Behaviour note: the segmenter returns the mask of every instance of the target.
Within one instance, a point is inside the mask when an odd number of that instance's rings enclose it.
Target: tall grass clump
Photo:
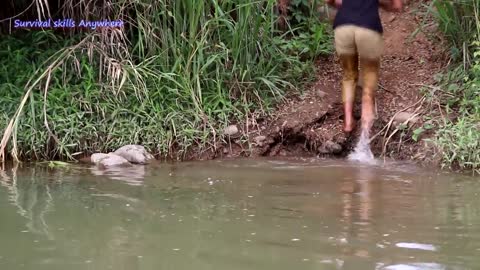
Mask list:
[[[36,1],[28,8],[29,3],[24,3],[26,12],[3,19],[3,35],[0,41],[0,116],[0,130],[5,131],[0,146],[0,156],[9,153],[16,159],[37,159],[72,158],[81,153],[85,154],[97,151],[109,151],[128,143],[141,143],[158,155],[182,157],[195,146],[200,150],[214,149],[223,138],[222,129],[231,123],[240,122],[246,117],[268,113],[274,103],[282,99],[286,91],[297,89],[301,86],[298,82],[312,66],[313,54],[306,61],[301,50],[290,50],[291,34],[279,32],[276,28],[275,0],[246,1],[216,0],[179,1],[169,0],[151,1],[81,1],[65,0],[54,4],[44,1]],[[73,18],[77,23],[81,20],[123,20],[124,26],[120,28],[78,28],[33,30],[11,29],[14,19],[28,20],[54,18]],[[317,45],[316,54],[329,51],[330,37],[326,27],[318,27],[315,33]],[[17,10],[23,8],[12,4],[6,11]]]
[[[480,50],[480,0],[459,0],[455,1],[439,0],[433,0],[429,9],[436,19],[439,27],[450,47],[453,62],[449,70],[443,77],[440,83],[445,86],[444,94],[439,98],[449,116],[441,121],[435,140],[442,153],[444,166],[460,168],[480,172]]]

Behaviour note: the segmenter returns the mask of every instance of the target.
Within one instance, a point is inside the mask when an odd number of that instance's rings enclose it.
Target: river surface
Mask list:
[[[340,160],[299,159],[293,160],[268,160],[260,159],[159,164],[107,171],[102,171],[89,166],[74,165],[52,169],[42,165],[25,165],[0,171],[0,270],[28,269],[35,270],[102,270],[107,269],[130,270],[158,269],[189,270],[216,269],[220,270],[253,269],[271,270],[346,269],[358,270],[371,269],[480,269],[480,179],[476,177],[436,172],[406,164],[394,163],[367,166]]]

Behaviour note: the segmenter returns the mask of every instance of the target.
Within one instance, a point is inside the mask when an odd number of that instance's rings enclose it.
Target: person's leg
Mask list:
[[[381,56],[383,52],[383,38],[380,33],[364,28],[358,28],[355,36],[360,58],[360,68],[362,71],[363,81],[362,104],[362,114],[361,118],[362,124],[362,130],[369,132],[376,116],[375,113],[375,94],[378,84]]]
[[[375,59],[361,58],[361,67],[363,71],[363,81],[362,104],[362,114],[361,118],[362,124],[362,129],[369,131],[372,127],[375,117],[375,94],[378,82],[378,77],[379,73],[380,63],[379,59]]]
[[[353,110],[355,98],[355,93],[358,77],[358,54],[348,55],[339,55],[343,70],[342,89],[342,99],[344,107],[344,132],[351,132],[355,127],[354,119],[353,114]]]
[[[335,31],[335,47],[343,70],[342,87],[342,99],[344,108],[344,132],[351,132],[355,126],[353,115],[353,109],[355,97],[355,90],[358,79],[358,58],[357,49],[355,43],[355,26],[340,26]]]

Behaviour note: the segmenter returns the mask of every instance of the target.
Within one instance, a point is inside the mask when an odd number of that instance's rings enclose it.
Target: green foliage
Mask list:
[[[230,123],[240,121],[248,114],[266,114],[273,108],[273,104],[284,96],[286,91],[298,89],[302,85],[297,83],[313,66],[311,61],[302,61],[301,57],[307,52],[310,58],[327,51],[330,40],[326,27],[317,21],[303,39],[308,49],[292,49],[296,41],[291,32],[282,36],[275,27],[274,1],[162,1],[107,3],[109,8],[93,7],[85,11],[82,6],[67,7],[77,18],[87,14],[93,19],[103,17],[106,11],[109,18],[123,18],[129,24],[122,36],[117,32],[87,32],[65,37],[50,31],[30,31],[0,38],[0,130],[4,130],[16,111],[25,92],[25,86],[38,78],[37,70],[51,70],[34,87],[13,133],[13,145],[17,146],[19,156],[25,158],[45,159],[64,158],[77,153],[107,152],[127,143],[141,143],[155,153],[164,156],[178,153],[180,157],[193,147],[208,148],[213,140],[222,139],[221,130]],[[58,68],[50,65],[59,54],[65,56]],[[315,44],[308,43],[309,35],[315,36]],[[302,30],[294,33],[301,37]]]
[[[419,127],[413,131],[412,138],[413,140],[417,142],[422,134],[426,131],[430,130],[434,128],[434,125],[431,124],[433,123],[427,122],[420,127]]]
[[[458,0],[454,1],[448,0],[433,0],[428,6],[429,14],[433,15],[437,22],[440,30],[450,44],[450,50],[451,54],[454,59],[462,60],[468,62],[472,53],[471,48],[472,43],[476,38],[479,29],[478,26],[478,18],[480,10],[480,0]]]
[[[480,93],[479,89],[480,85],[480,6],[480,0],[464,0],[458,1],[434,0],[429,7],[430,14],[433,14],[450,47],[453,64],[447,73],[444,74],[437,80],[443,91],[431,97],[437,99],[449,115],[447,118],[440,120],[434,141],[441,150],[444,166],[470,170],[480,173]]]
[[[476,40],[473,44],[473,64],[466,76],[463,76],[463,85],[460,87],[450,87],[446,89],[453,93],[451,100],[455,100],[456,107],[458,116],[456,122],[447,121],[437,134],[437,142],[442,147],[445,164],[457,164],[463,169],[473,169],[479,172],[480,166],[480,85],[480,42]],[[451,101],[446,107],[450,108]]]
[[[460,117],[456,122],[447,122],[442,128],[438,130],[436,142],[441,148],[443,156],[444,166],[457,166],[461,169],[472,169],[480,173],[480,126],[480,119],[478,116],[470,115]]]
[[[303,58],[312,59],[316,58],[319,55],[331,53],[333,49],[332,43],[326,42],[324,41],[332,39],[331,33],[325,24],[311,23],[306,23],[299,26],[301,29],[298,34],[294,34],[288,39],[281,37],[275,39],[276,44],[286,52],[290,53],[288,54],[298,55]]]
[[[289,7],[290,14],[289,18],[290,26],[290,30],[284,35],[290,38],[287,39],[281,38],[276,40],[282,48],[291,54],[296,54],[309,59],[313,59],[319,55],[333,52],[333,43],[328,41],[333,39],[332,33],[325,23],[319,23],[320,20],[318,10],[321,5],[325,5],[324,1],[314,0],[292,0]]]
[[[316,11],[321,4],[323,4],[323,1],[321,2],[317,0],[292,0],[290,3],[289,9],[291,13],[289,21],[294,25],[302,24],[307,22],[311,22],[311,19],[316,17],[317,14]]]

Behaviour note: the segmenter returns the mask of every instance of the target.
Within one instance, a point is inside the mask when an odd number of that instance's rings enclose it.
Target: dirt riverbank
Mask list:
[[[372,142],[372,150],[377,157],[382,156],[395,159],[429,162],[435,161],[434,149],[421,139],[429,136],[429,132],[423,133],[419,140],[412,139],[413,130],[423,125],[433,113],[430,107],[422,97],[421,88],[434,84],[434,78],[446,65],[445,57],[440,47],[427,38],[423,33],[413,35],[421,20],[415,11],[420,3],[413,3],[406,6],[405,12],[398,14],[383,12],[381,15],[384,27],[385,53],[383,58],[379,86],[376,97],[377,107],[377,119],[371,135],[376,135]],[[336,57],[332,56],[317,60],[316,82],[301,95],[291,94],[283,103],[279,104],[273,117],[252,119],[242,125],[237,125],[239,131],[237,135],[230,138],[227,144],[217,146],[215,150],[191,155],[186,159],[207,159],[246,156],[256,157],[261,156],[346,156],[353,148],[358,136],[358,131],[347,138],[342,131],[343,119],[340,84],[341,70]],[[360,119],[360,103],[361,89],[357,89],[356,118]],[[398,124],[407,120],[409,124],[404,129]]]

